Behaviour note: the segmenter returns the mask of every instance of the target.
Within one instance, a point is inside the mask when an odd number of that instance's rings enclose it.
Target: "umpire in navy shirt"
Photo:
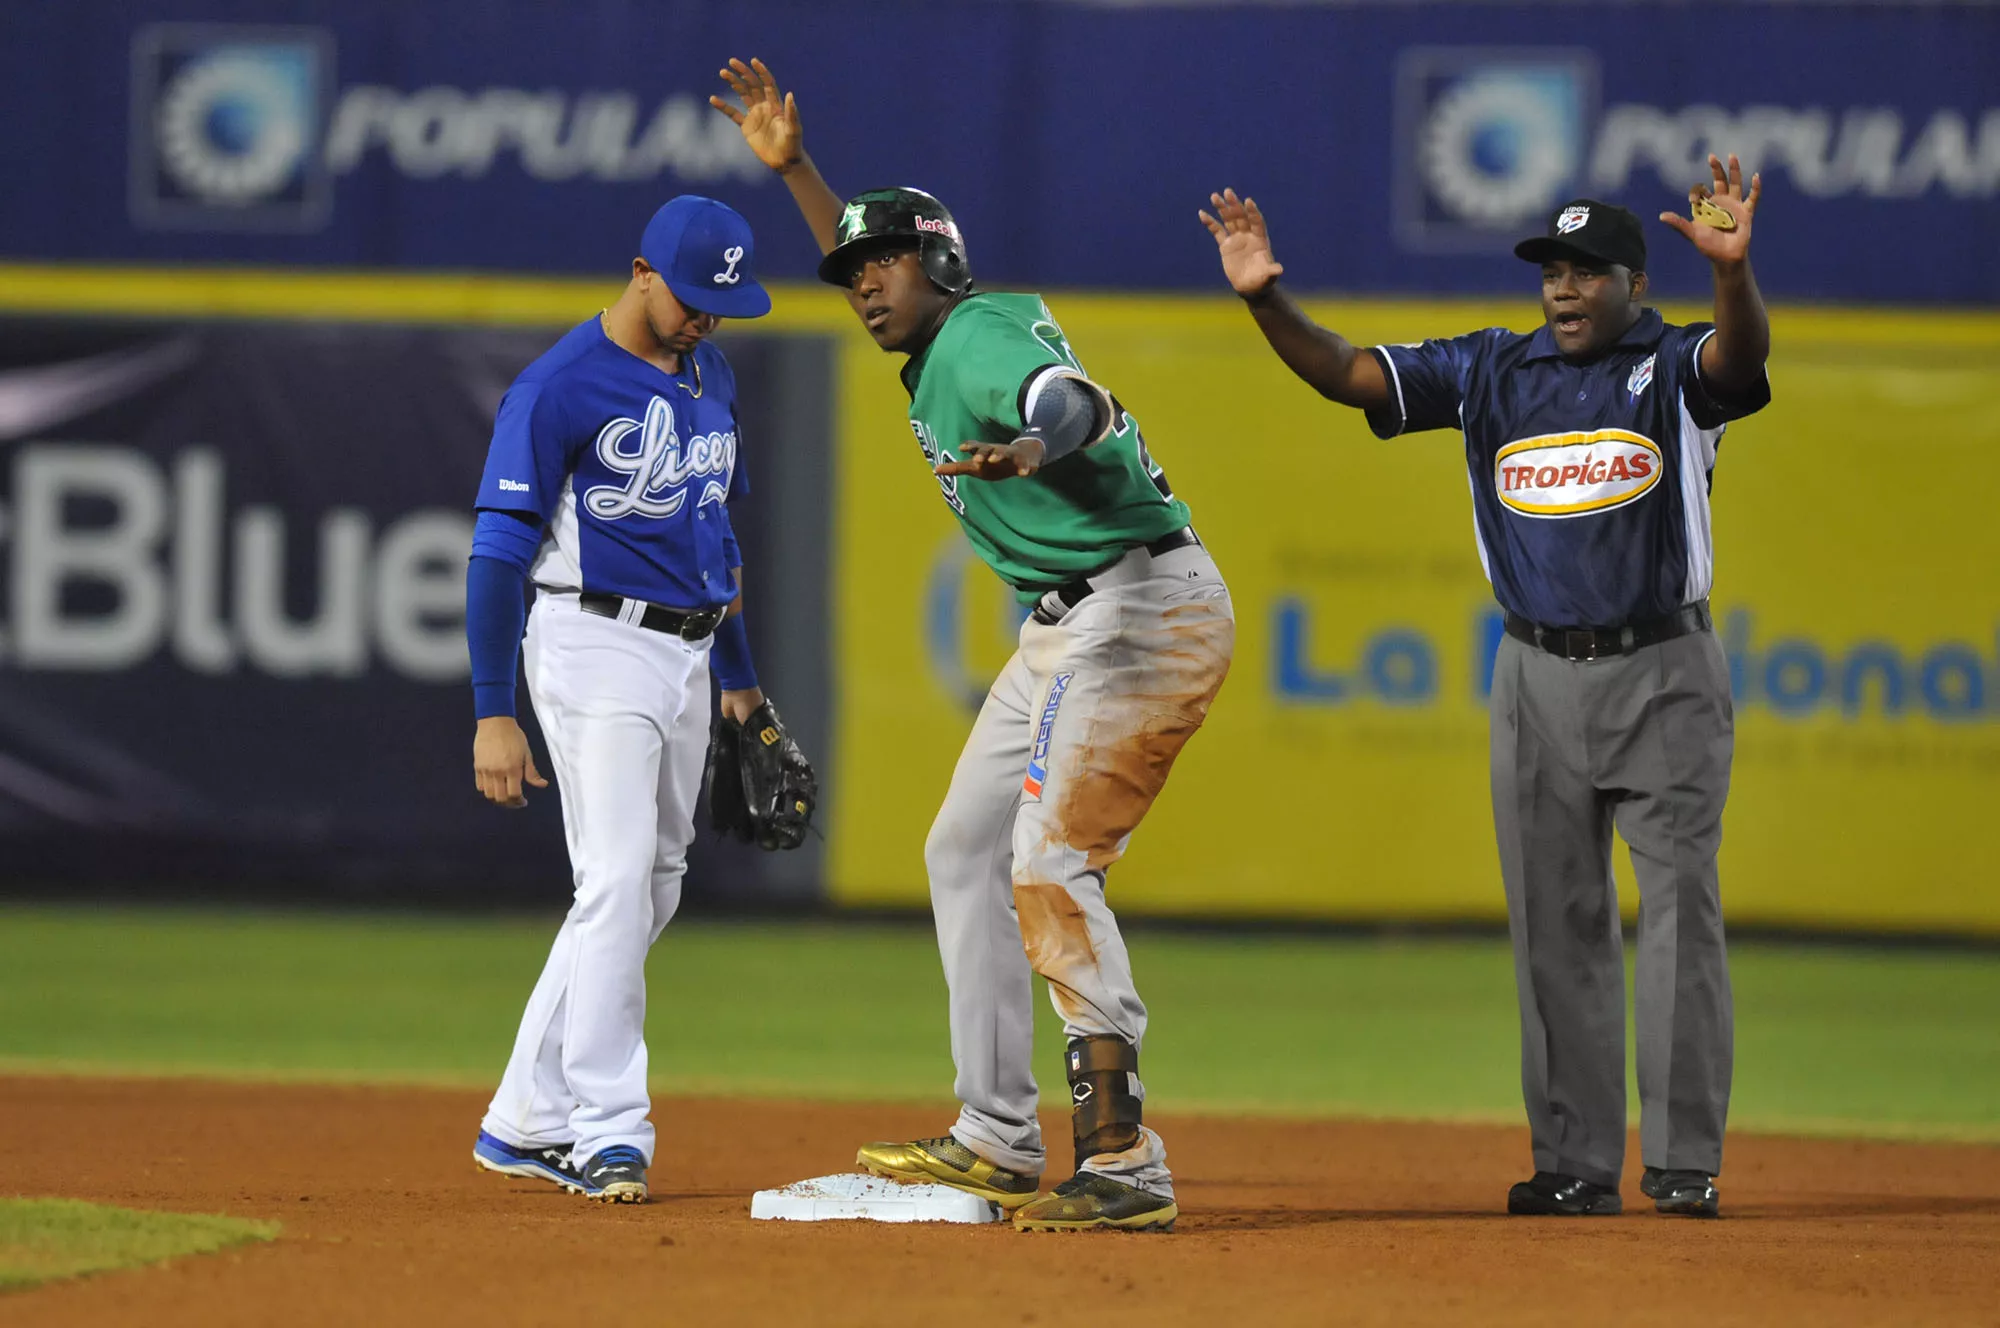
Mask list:
[[[1379,437],[1447,427],[1463,430],[1481,559],[1506,617],[1491,694],[1491,786],[1521,1011],[1523,1087],[1536,1174],[1509,1190],[1510,1213],[1584,1216],[1618,1213],[1626,1134],[1624,975],[1611,855],[1613,827],[1629,846],[1640,893],[1636,997],[1643,1189],[1662,1212],[1714,1216],[1732,1069],[1733,1021],[1716,863],[1734,743],[1729,673],[1707,606],[1713,571],[1709,490],[1724,426],[1768,403],[1769,324],[1747,257],[1760,182],[1753,175],[1747,196],[1734,158],[1709,158],[1713,181],[1689,191],[1693,218],[1660,215],[1713,264],[1714,323],[1673,326],[1647,307],[1646,242],[1637,216],[1590,198],[1571,201],[1515,253],[1540,267],[1544,325],[1527,336],[1501,329],[1362,352],[1306,316],[1281,288],[1265,222],[1254,201],[1225,192],[1201,218],[1217,240],[1225,274],[1284,363],[1328,399],[1362,409]]]

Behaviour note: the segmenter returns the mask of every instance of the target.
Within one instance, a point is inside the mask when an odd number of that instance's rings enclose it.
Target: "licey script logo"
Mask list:
[[[615,475],[630,477],[623,484],[593,486],[583,494],[583,507],[597,518],[611,522],[633,514],[654,518],[672,517],[684,507],[690,481],[706,477],[697,506],[725,503],[738,447],[735,432],[701,434],[682,442],[676,431],[674,409],[663,397],[653,396],[642,422],[628,418],[613,419],[602,428],[594,446],[598,460]],[[636,433],[638,451],[625,451],[625,442]]]

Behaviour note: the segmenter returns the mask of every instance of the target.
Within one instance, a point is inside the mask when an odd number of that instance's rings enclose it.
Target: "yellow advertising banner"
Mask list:
[[[1461,440],[1452,431],[1375,441],[1358,413],[1323,401],[1280,366],[1233,298],[1054,296],[1049,303],[1087,369],[1131,409],[1231,585],[1240,628],[1234,672],[1111,883],[1120,910],[1174,915],[1422,919],[1504,917],[1488,810],[1486,685],[1500,620],[1477,558]],[[1723,848],[1723,890],[1731,919],[1764,924],[2000,933],[2000,854],[1989,826],[2000,806],[2000,316],[1784,310],[1774,313],[1773,405],[1728,431],[1715,475],[1716,613],[1737,689],[1737,760]],[[981,695],[1010,652],[1020,611],[995,577],[972,557],[913,441],[893,358],[855,333],[841,334],[836,566],[837,767],[828,778],[830,892],[837,902],[883,905],[926,901],[922,843]],[[1540,319],[1531,294],[1517,304],[1316,302],[1314,315],[1358,342],[1406,341]],[[1627,911],[1636,905],[1622,848],[1616,854]],[[1677,322],[1705,316],[1684,305],[1665,310]]]

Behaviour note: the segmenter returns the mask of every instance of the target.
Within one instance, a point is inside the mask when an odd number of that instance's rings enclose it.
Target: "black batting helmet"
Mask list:
[[[883,247],[914,242],[926,274],[940,289],[955,294],[970,286],[971,276],[962,235],[948,210],[934,196],[917,189],[900,187],[867,191],[849,200],[835,230],[839,244],[824,257],[817,271],[821,281],[846,288],[856,257]]]

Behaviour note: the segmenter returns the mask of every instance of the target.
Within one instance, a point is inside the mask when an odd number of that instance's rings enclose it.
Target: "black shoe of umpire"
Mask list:
[[[1655,1200],[1657,1211],[1663,1214],[1703,1217],[1717,1217],[1719,1212],[1719,1193],[1709,1175],[1697,1170],[1649,1168],[1645,1169],[1640,1184],[1643,1194]]]
[[[1508,1213],[1515,1215],[1573,1216],[1602,1216],[1617,1215],[1622,1212],[1622,1200],[1616,1188],[1603,1186],[1579,1178],[1551,1172],[1538,1171],[1533,1178],[1513,1185],[1508,1194]]]

